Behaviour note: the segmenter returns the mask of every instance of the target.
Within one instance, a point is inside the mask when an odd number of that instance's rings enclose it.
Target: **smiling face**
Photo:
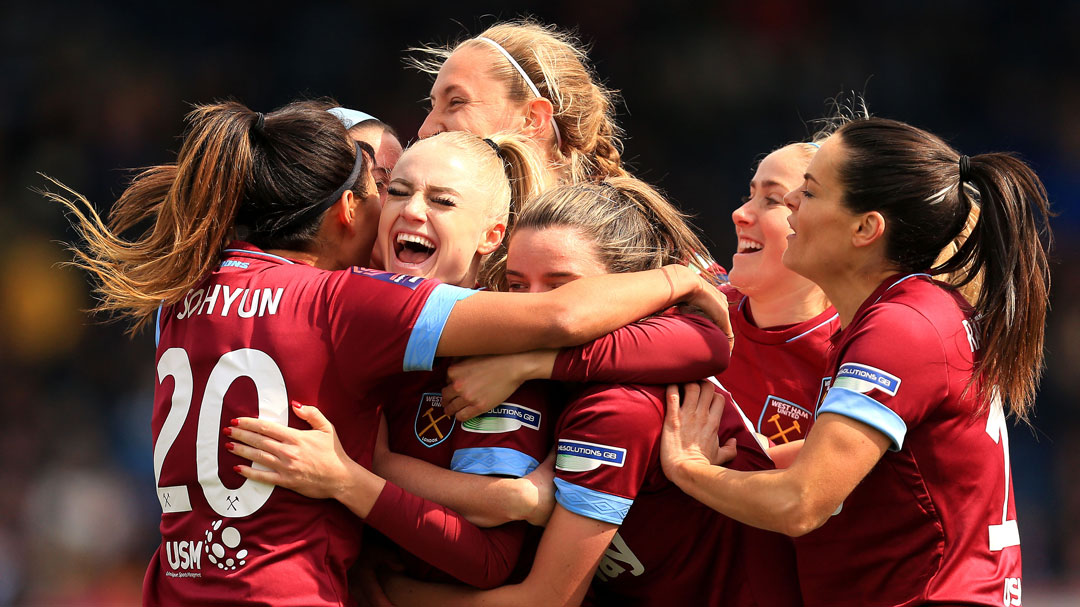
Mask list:
[[[352,128],[349,133],[354,140],[366,143],[370,146],[374,152],[375,165],[372,171],[379,193],[381,203],[385,204],[387,194],[386,193],[389,177],[403,151],[402,145],[398,139],[390,130],[375,122],[370,121],[366,124],[362,124]]]
[[[511,292],[522,292],[537,293],[549,291],[579,278],[611,273],[601,261],[594,242],[580,230],[570,226],[553,226],[545,228],[522,228],[515,231],[510,240],[507,259],[506,281]]]
[[[729,277],[731,283],[747,296],[759,296],[774,292],[783,292],[804,286],[805,279],[785,267],[782,261],[791,229],[787,221],[791,212],[784,203],[784,195],[800,186],[808,163],[807,153],[797,143],[772,152],[759,165],[750,183],[749,197],[744,198],[744,204],[733,212],[732,217],[738,241],[737,253],[733,256]]]
[[[386,203],[382,210],[377,245],[387,271],[437,279],[450,284],[473,287],[481,258],[496,249],[505,231],[505,224],[493,214],[491,195],[481,187],[475,164],[460,147],[436,139],[418,141],[402,155],[391,175]]]
[[[495,61],[503,60],[494,49],[478,45],[465,45],[454,51],[440,69],[430,92],[431,110],[418,132],[419,137],[425,138],[443,131],[467,131],[483,137],[502,131],[519,132],[524,127],[527,103],[511,101],[506,85],[492,76],[492,67]]]
[[[842,140],[836,134],[825,141],[807,168],[802,186],[789,193],[784,200],[792,212],[788,220],[793,232],[788,238],[788,247],[783,256],[784,266],[818,283],[835,273],[851,259],[853,247],[852,237],[858,229],[860,217],[847,209],[842,202],[843,192],[839,177],[839,169],[844,153]]]

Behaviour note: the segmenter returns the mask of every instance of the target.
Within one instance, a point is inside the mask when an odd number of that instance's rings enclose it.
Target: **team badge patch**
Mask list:
[[[871,366],[855,363],[845,363],[839,369],[832,384],[833,387],[839,387],[865,394],[877,389],[891,396],[895,396],[901,382],[900,378]]]
[[[503,403],[490,411],[462,423],[463,430],[476,433],[502,433],[515,431],[523,427],[529,428],[533,430],[539,430],[541,419],[541,413],[533,409],[510,403]]]
[[[444,412],[441,393],[424,393],[420,401],[414,426],[415,434],[419,441],[426,447],[432,447],[446,440],[452,432],[456,424],[456,419]]]
[[[810,411],[789,401],[770,395],[767,399],[758,423],[758,432],[764,435],[777,445],[804,439],[812,418]]]
[[[586,442],[560,439],[557,446],[556,469],[571,472],[580,472],[594,470],[603,465],[622,467],[625,461],[626,449]]]
[[[376,279],[381,281],[406,287],[413,291],[426,279],[409,275],[388,272],[353,266],[352,273]]]
[[[832,377],[822,378],[818,396],[814,406],[814,415],[816,420],[817,413],[832,383]]]

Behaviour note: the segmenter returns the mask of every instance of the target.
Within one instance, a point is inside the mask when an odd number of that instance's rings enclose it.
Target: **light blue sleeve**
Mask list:
[[[159,306],[155,315],[155,349],[159,345],[161,332],[161,323],[162,305]]]
[[[521,478],[531,472],[540,464],[535,458],[516,450],[504,447],[477,447],[456,450],[452,456],[451,469],[460,472],[483,475],[501,475]]]
[[[555,498],[558,503],[571,512],[589,518],[618,525],[621,525],[630,508],[633,503],[632,499],[616,496],[577,485],[556,477],[554,481],[556,488]]]
[[[902,447],[907,429],[906,424],[902,418],[893,411],[876,400],[865,394],[844,388],[835,386],[830,388],[818,410],[816,416],[822,413],[835,413],[865,423],[886,435],[892,441],[891,451],[899,451]]]
[[[439,284],[432,290],[418,318],[407,343],[402,371],[431,370],[441,336],[447,320],[455,304],[459,301],[473,295],[476,291],[446,284]]]

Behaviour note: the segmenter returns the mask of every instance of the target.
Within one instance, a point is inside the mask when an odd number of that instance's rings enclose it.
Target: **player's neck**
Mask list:
[[[820,289],[810,281],[802,281],[806,283],[796,288],[785,288],[776,293],[772,293],[747,296],[754,325],[763,329],[796,324],[818,316],[828,307],[829,303]]]
[[[866,300],[881,284],[889,276],[895,274],[896,270],[889,268],[877,267],[871,268],[867,267],[854,271],[843,273],[838,273],[826,280],[822,280],[819,284],[838,313],[842,328],[846,328],[851,323],[859,309]]]

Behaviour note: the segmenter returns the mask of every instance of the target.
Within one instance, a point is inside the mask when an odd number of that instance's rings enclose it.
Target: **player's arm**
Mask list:
[[[436,352],[437,356],[457,356],[506,353],[578,345],[680,302],[690,303],[700,308],[727,333],[731,334],[726,299],[716,288],[685,266],[670,265],[660,269],[641,272],[603,275],[577,280],[545,293],[521,294],[479,292],[457,302],[453,307],[442,329]]]
[[[524,520],[535,521],[546,517],[550,510],[549,504],[545,512],[538,512],[554,497],[548,471],[539,469],[520,478],[474,474],[447,469],[416,458],[391,452],[386,443],[385,417],[381,424],[373,461],[373,469],[376,474],[396,484],[407,492],[449,508],[479,527],[493,527],[512,521]]]
[[[681,405],[678,390],[668,390],[667,412],[661,449],[661,459],[666,475],[687,494],[727,516],[752,526],[793,536],[800,536],[821,526],[881,458],[892,443],[890,438],[873,427],[851,418],[832,413],[822,413],[791,465],[787,469],[748,472],[729,469],[715,463],[724,459],[718,446],[717,429],[725,398],[718,392],[701,390],[692,384],[686,387],[686,396]]]
[[[420,582],[402,577],[393,577],[386,581],[384,589],[395,605],[425,607],[435,604],[451,607],[498,606],[518,607],[523,606],[550,607],[580,605],[595,570],[617,529],[617,525],[578,515],[557,505],[543,534],[532,569],[523,582],[485,591],[479,591],[453,586]]]
[[[239,473],[247,478],[292,489],[308,497],[336,499],[403,548],[465,583],[479,587],[491,587],[503,582],[515,566],[524,538],[524,526],[485,530],[477,528],[452,510],[406,492],[356,463],[344,452],[333,426],[315,407],[294,405],[298,416],[312,425],[312,430],[302,431],[257,418],[241,418],[224,431],[237,443],[229,442],[226,448],[258,465],[236,467]]]
[[[447,411],[453,414],[463,411],[459,418],[471,417],[500,404],[524,382],[535,379],[549,379],[574,382],[661,384],[692,381],[720,373],[727,367],[730,353],[728,337],[717,325],[698,315],[678,313],[651,317],[628,325],[581,346],[556,350],[541,350],[516,354],[470,357],[457,362],[448,369],[448,385],[442,392]]]

